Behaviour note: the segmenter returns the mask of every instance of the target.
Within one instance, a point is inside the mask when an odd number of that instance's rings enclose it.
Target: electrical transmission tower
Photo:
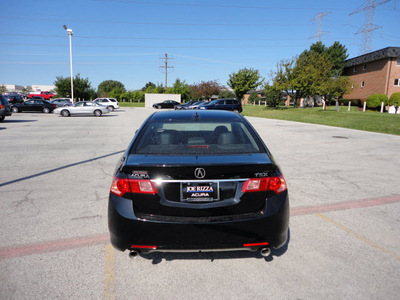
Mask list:
[[[315,38],[317,43],[318,42],[321,41],[321,36],[329,32],[326,32],[322,31],[322,19],[327,15],[331,13],[329,12],[319,12],[321,13],[317,13],[316,16],[310,21],[315,21],[317,25],[317,29],[316,33],[312,36],[309,38]]]
[[[359,54],[365,54],[371,52],[373,49],[372,45],[373,41],[373,31],[377,30],[382,28],[382,26],[375,25],[373,24],[374,20],[375,8],[388,2],[392,0],[384,0],[380,1],[372,0],[366,0],[364,4],[361,8],[356,10],[352,12],[349,16],[362,12],[365,12],[365,17],[363,27],[354,35],[362,34],[362,41],[359,50]]]
[[[168,66],[168,60],[172,59],[173,58],[168,58],[168,57],[167,53],[165,53],[165,57],[163,57],[159,58],[164,60],[164,66],[160,66],[160,70],[165,69],[165,88],[167,88],[168,76],[168,71],[169,69],[173,69],[175,67],[171,66]]]

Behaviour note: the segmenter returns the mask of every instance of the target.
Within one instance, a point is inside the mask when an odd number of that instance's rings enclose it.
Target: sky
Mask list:
[[[89,80],[95,90],[103,80],[119,80],[129,90],[141,89],[148,82],[165,85],[165,61],[165,53],[168,57],[168,87],[178,78],[190,84],[214,80],[225,86],[230,74],[244,68],[256,68],[267,81],[279,61],[297,56],[316,41],[317,23],[315,19],[318,13],[326,13],[321,22],[321,40],[327,47],[337,41],[346,46],[350,58],[360,55],[363,43],[362,29],[365,21],[365,12],[353,13],[365,7],[366,0],[341,0],[331,1],[309,0],[296,1],[236,0],[153,0],[149,1],[113,0],[71,0],[67,1],[49,0],[30,1],[24,0],[0,0],[0,84],[33,85],[52,85],[58,76],[70,77],[69,39],[64,25],[73,30],[72,45],[73,74]],[[373,32],[372,51],[388,47],[400,47],[400,3],[394,1],[376,0],[375,3],[386,2],[375,9],[374,24],[381,27]]]

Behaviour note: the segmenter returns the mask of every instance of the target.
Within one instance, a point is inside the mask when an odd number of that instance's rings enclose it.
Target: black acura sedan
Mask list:
[[[213,111],[186,110],[159,112],[152,114],[143,124],[137,132],[127,150],[117,165],[109,195],[108,220],[111,242],[114,247],[122,251],[129,249],[131,257],[137,256],[139,252],[146,253],[153,252],[196,251],[259,250],[263,256],[268,256],[273,248],[280,248],[285,244],[288,236],[289,212],[289,200],[286,182],[279,168],[266,146],[249,122],[241,114],[225,111]]]
[[[177,105],[179,105],[182,103],[172,100],[166,100],[164,101],[159,103],[153,104],[153,108],[159,109],[174,108],[176,104]]]

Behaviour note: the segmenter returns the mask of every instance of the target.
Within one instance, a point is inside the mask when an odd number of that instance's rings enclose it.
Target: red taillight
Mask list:
[[[243,192],[250,192],[269,191],[273,191],[278,194],[286,190],[287,186],[284,177],[281,175],[276,177],[258,178],[252,178],[247,181],[243,184],[242,191]]]
[[[0,109],[4,109],[5,107],[2,103],[0,106]]]
[[[153,250],[157,249],[157,246],[145,245],[132,245],[131,248],[142,249],[153,249]]]
[[[244,247],[251,247],[262,246],[266,246],[270,244],[267,242],[263,242],[261,243],[255,243],[243,244]]]
[[[123,196],[126,193],[133,193],[150,194],[154,194],[158,193],[157,189],[154,183],[153,183],[149,180],[122,179],[118,178],[119,177],[114,177],[111,187],[110,191],[115,194],[119,196]]]

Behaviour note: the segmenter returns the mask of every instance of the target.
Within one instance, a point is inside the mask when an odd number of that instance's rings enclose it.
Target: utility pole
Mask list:
[[[316,21],[317,26],[317,30],[315,34],[309,38],[315,38],[317,43],[318,42],[321,41],[321,36],[329,32],[326,32],[322,31],[322,19],[327,15],[331,13],[329,12],[319,12],[321,13],[317,13],[316,16],[310,21]]]
[[[74,96],[73,81],[73,77],[72,60],[72,43],[71,38],[73,34],[73,33],[72,29],[66,27],[68,26],[64,25],[63,26],[63,27],[67,32],[69,36],[69,40],[70,56],[70,64],[71,82],[71,102],[74,103]]]
[[[349,16],[362,12],[365,12],[364,26],[354,35],[362,34],[362,41],[359,50],[359,54],[365,54],[371,52],[373,49],[372,42],[373,44],[373,31],[380,29],[382,29],[382,26],[374,25],[374,18],[375,8],[388,2],[392,0],[384,0],[380,1],[372,0],[366,0],[364,4],[361,8],[356,10],[352,12]]]
[[[167,88],[168,76],[168,69],[172,69],[175,67],[171,66],[168,66],[168,60],[169,60],[173,58],[168,58],[167,52],[166,54],[165,52],[165,57],[163,57],[159,58],[165,60],[164,65],[165,66],[160,66],[160,70],[163,69],[165,69],[165,88]]]

